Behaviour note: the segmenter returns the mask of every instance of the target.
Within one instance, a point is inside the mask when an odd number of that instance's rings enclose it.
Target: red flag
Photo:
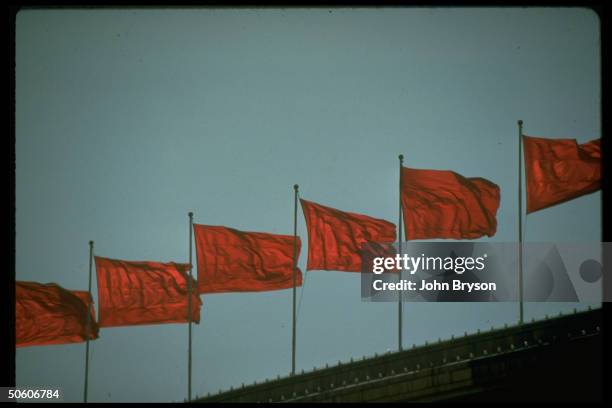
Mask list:
[[[194,224],[196,247],[198,262],[198,277],[200,293],[211,293],[257,291],[268,291],[293,287],[293,236],[254,232],[246,232],[220,226],[211,226]],[[301,286],[302,280],[301,270],[296,269],[296,286]],[[297,237],[296,265],[301,247],[301,240]]]
[[[578,145],[575,139],[548,139],[535,137],[523,136],[527,200],[527,213],[532,212],[564,202],[595,191],[601,189],[601,162],[600,139],[593,140],[584,144]]]
[[[74,290],[70,292],[79,298],[84,304],[89,305],[90,317],[90,322],[95,322],[95,315],[96,317],[95,309],[93,305],[93,300],[91,295],[88,291]],[[96,327],[98,327],[97,321],[96,323]]]
[[[115,260],[101,257],[95,257],[99,299],[99,323],[101,327],[188,322],[188,294],[189,264]],[[197,283],[192,280],[192,321],[199,324],[201,301],[197,294]]]
[[[87,291],[69,291],[54,283],[44,284],[33,282],[24,282],[16,281],[16,347],[73,343],[86,341],[88,331],[90,340],[98,338],[98,325],[95,320],[95,315],[92,299]],[[88,303],[90,307],[89,332],[87,328]]]
[[[395,241],[396,235],[395,225],[387,221],[360,214],[345,212],[305,200],[300,199],[308,230],[308,257],[307,270],[332,270],[361,272],[361,255],[362,244],[367,242],[382,243],[391,243]]]
[[[475,239],[486,235],[490,237],[496,233],[496,214],[500,201],[500,187],[485,178],[466,178],[452,171],[414,169],[402,167],[401,199],[404,218],[406,240],[443,238],[450,239]]]

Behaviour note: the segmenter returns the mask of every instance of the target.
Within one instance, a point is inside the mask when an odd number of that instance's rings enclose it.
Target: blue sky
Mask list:
[[[469,177],[485,177],[502,187],[497,234],[486,242],[517,241],[517,119],[524,119],[524,132],[531,136],[576,138],[581,143],[601,136],[599,22],[595,12],[579,8],[392,8],[344,9],[145,9],[21,10],[16,19],[16,279],[59,283],[69,289],[87,289],[88,240],[95,240],[95,254],[125,260],[188,261],[188,211],[194,211],[194,222],[282,234],[293,232],[293,184],[299,183],[301,197],[329,206],[397,222],[398,153],[404,154],[406,167],[451,169]],[[202,318],[193,335],[193,390],[200,395],[289,373],[291,362],[291,291],[203,295]],[[297,371],[397,348],[397,305],[361,302],[359,276],[351,273],[311,271],[298,291]],[[102,329],[99,339],[91,343],[89,401],[182,401],[186,396],[187,325],[174,324]],[[409,304],[404,305],[404,346],[517,322],[517,304]],[[18,349],[16,359],[18,386],[63,386],[66,401],[82,400],[85,345],[74,344]],[[601,197],[599,192],[529,215],[525,223],[525,241],[597,242],[601,234]],[[586,306],[573,304],[525,305],[528,319]],[[298,231],[303,243],[299,265],[305,271],[308,240],[302,213],[298,216]]]

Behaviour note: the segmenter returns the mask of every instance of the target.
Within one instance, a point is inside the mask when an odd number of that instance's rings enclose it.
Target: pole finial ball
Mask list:
[[[519,127],[520,126],[524,125],[523,124],[523,121],[522,120],[518,120]]]
[[[94,245],[94,241],[92,240],[90,240],[89,243],[90,246],[93,246]]]
[[[193,217],[193,212],[190,211],[188,214],[189,217]]]
[[[399,160],[402,161],[403,161],[404,156],[402,155],[404,154],[400,154],[399,156]]]
[[[299,185],[298,184],[294,184],[294,190],[298,191],[297,190],[299,189]]]

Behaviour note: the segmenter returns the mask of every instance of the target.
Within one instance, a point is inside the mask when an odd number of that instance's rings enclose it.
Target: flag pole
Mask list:
[[[85,366],[84,389],[84,403],[87,403],[88,399],[88,380],[89,358],[89,344],[91,328],[91,308],[90,304],[87,304],[86,337],[86,347]],[[92,267],[93,253],[94,241],[89,241],[89,276],[88,291],[90,299],[93,301],[93,298],[91,294],[92,280]]]
[[[522,189],[521,185],[522,181],[522,170],[521,165],[522,157],[522,144],[523,124],[523,120],[518,120],[518,134],[519,138],[518,149],[518,228],[519,248],[518,252],[519,256],[518,263],[519,263],[518,272],[519,298],[519,324],[523,324],[524,320],[523,299],[523,264],[522,255],[523,247],[522,224]]]
[[[193,279],[192,272],[193,267],[192,264],[192,242],[193,220],[193,212],[188,212],[189,222],[189,268],[188,291],[188,402],[190,402],[192,394],[192,277]]]
[[[293,253],[293,295],[292,318],[292,364],[291,375],[295,375],[296,336],[296,286],[297,252],[297,209],[298,191],[299,187],[297,183],[294,186],[294,230]]]
[[[403,156],[401,153],[398,157],[399,157],[399,208],[398,225],[398,229],[399,234],[398,236],[399,252],[400,258],[402,255],[402,204],[401,200],[402,178]],[[399,291],[398,310],[398,348],[400,352],[402,349],[402,293],[403,292]],[[399,277],[400,283],[402,278],[402,268],[400,268],[399,273]]]

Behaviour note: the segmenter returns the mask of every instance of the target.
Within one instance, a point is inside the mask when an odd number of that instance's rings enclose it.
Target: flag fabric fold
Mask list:
[[[148,261],[128,261],[99,257],[95,257],[99,302],[99,326],[104,327],[172,323],[183,323],[189,321],[188,315],[189,299],[188,293],[189,275],[189,264],[152,262]],[[197,283],[192,279],[192,322],[199,323],[201,302],[197,293]]]
[[[199,293],[208,293],[267,291],[284,289],[293,287],[293,248],[294,236],[257,232],[247,232],[221,226],[213,226],[194,224],[198,270]],[[296,286],[302,286],[302,274],[298,267],[296,271]],[[296,266],[301,247],[301,240],[297,237]]]
[[[405,236],[407,240],[422,239],[475,239],[486,235],[490,237],[496,233],[497,222],[496,215],[500,201],[500,189],[498,185],[484,178],[467,178],[453,171],[417,169],[402,167],[401,188],[401,200],[404,218]]]
[[[579,145],[575,139],[550,139],[523,135],[525,170],[527,213],[529,213],[567,201],[595,191],[601,189],[601,160],[600,139],[593,140]]]
[[[16,347],[62,344],[82,342],[98,338],[99,328],[95,318],[95,313],[91,296],[88,291],[73,291],[67,290],[54,283],[45,284],[33,282],[16,281],[16,318],[15,322],[16,338]],[[88,328],[88,308],[89,310],[89,331]]]
[[[308,253],[307,270],[329,270],[361,272],[362,265],[362,246],[366,243],[393,243],[396,238],[396,230],[395,225],[387,221],[360,214],[342,211],[306,200],[300,199],[308,230]]]

